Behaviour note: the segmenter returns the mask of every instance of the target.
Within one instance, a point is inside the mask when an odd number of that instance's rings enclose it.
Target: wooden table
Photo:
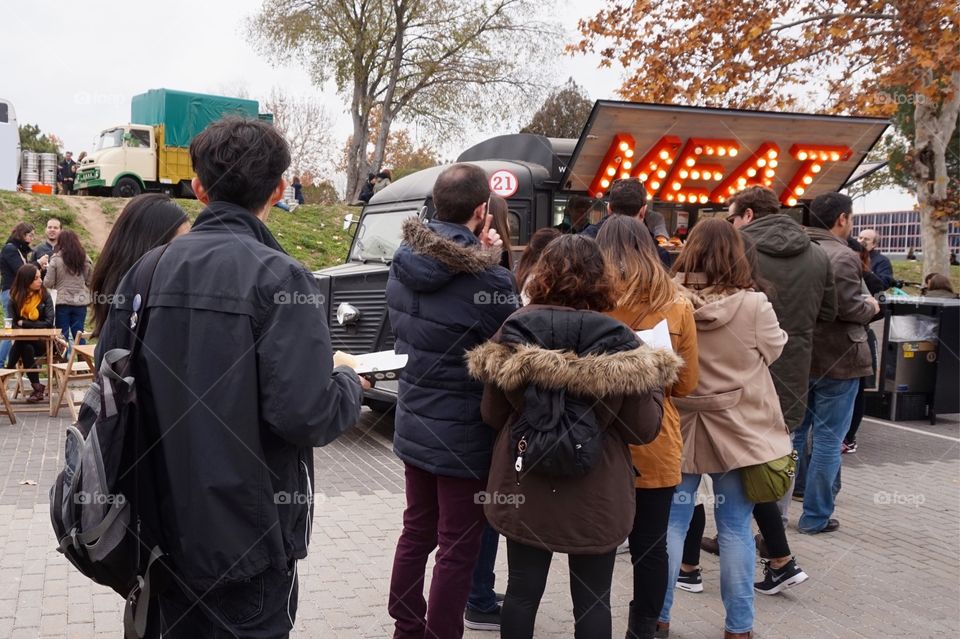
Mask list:
[[[55,395],[52,388],[54,379],[53,370],[54,359],[53,354],[53,342],[57,335],[62,335],[61,329],[56,328],[42,329],[0,328],[0,340],[21,341],[38,341],[44,343],[46,351],[46,368],[48,381],[47,390],[49,397],[48,408],[40,404],[12,403],[16,412],[38,412],[47,410],[52,417],[55,406]],[[33,369],[24,369],[24,372],[30,371],[43,372],[43,367]]]

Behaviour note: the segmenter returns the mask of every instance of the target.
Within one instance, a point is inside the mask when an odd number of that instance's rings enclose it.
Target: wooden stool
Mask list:
[[[15,413],[7,395],[7,385],[11,377],[16,376],[19,385],[19,371],[16,369],[8,369],[2,368],[0,371],[0,399],[2,399],[2,408],[0,412],[5,412],[12,425],[16,423]]]

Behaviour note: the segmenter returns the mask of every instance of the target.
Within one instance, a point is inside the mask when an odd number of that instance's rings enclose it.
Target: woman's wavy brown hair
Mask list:
[[[685,274],[682,283],[685,287],[688,283],[686,276],[693,273],[702,273],[707,279],[706,285],[721,291],[731,291],[756,288],[750,261],[746,254],[743,239],[733,225],[720,218],[710,218],[698,222],[694,227],[685,245],[673,266],[673,273]]]
[[[612,310],[615,305],[615,293],[606,273],[604,257],[594,239],[578,235],[562,235],[550,242],[544,250],[531,275],[526,291],[532,304],[552,305],[601,312]]]

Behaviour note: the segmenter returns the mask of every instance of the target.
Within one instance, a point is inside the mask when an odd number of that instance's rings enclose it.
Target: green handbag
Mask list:
[[[789,488],[796,471],[797,451],[792,451],[791,453],[780,458],[761,464],[744,467],[740,469],[740,473],[746,498],[755,503],[764,503],[778,501],[785,495]]]

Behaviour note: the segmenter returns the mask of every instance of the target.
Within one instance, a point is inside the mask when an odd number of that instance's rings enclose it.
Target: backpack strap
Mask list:
[[[134,339],[131,348],[130,362],[134,361],[145,333],[146,323],[146,311],[150,288],[160,260],[168,247],[169,243],[157,249],[146,254],[136,274],[136,281],[134,289],[134,298],[132,302],[133,311],[130,318],[129,328],[134,334]]]

